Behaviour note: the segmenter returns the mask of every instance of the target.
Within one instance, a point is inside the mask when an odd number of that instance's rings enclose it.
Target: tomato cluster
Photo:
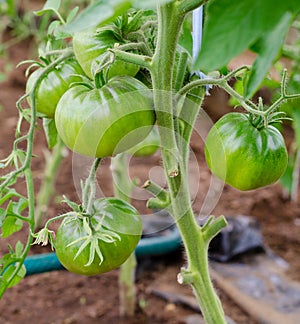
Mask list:
[[[120,46],[128,44],[133,47],[132,52],[136,53],[134,44],[136,40],[129,39],[125,36],[140,26],[137,22],[122,24],[118,18],[116,22],[100,28],[91,29],[73,34],[72,44],[74,55],[55,65],[56,56],[43,58],[44,66],[39,68],[29,76],[27,84],[27,93],[34,90],[34,96],[28,96],[28,104],[34,97],[37,115],[55,124],[55,136],[59,136],[66,146],[76,153],[96,158],[110,157],[123,152],[137,156],[149,156],[157,150],[160,142],[157,129],[153,127],[156,120],[153,104],[153,96],[152,91],[142,73],[135,78],[140,69],[137,65],[114,59],[108,50],[116,45]],[[94,275],[109,271],[121,265],[133,252],[141,237],[142,231],[141,217],[135,208],[123,200],[112,198],[104,198],[93,201],[91,209],[71,203],[72,211],[66,214],[56,233],[55,246],[57,257],[65,268],[72,272],[83,275]]]
[[[145,139],[151,131],[156,120],[153,105],[152,92],[139,78],[134,77],[140,69],[137,65],[120,60],[116,60],[109,54],[108,49],[112,49],[116,44],[133,46],[132,52],[136,52],[134,42],[125,36],[138,28],[138,24],[121,24],[119,18],[115,22],[100,28],[89,29],[82,32],[74,33],[72,41],[74,56],[59,64],[45,73],[45,68],[40,68],[33,72],[28,79],[26,92],[30,92],[38,79],[38,83],[35,89],[35,107],[40,116],[54,119],[58,134],[67,147],[73,151],[86,156],[101,158],[115,155],[128,150],[135,146]],[[152,148],[153,153],[157,148],[157,140],[154,140]],[[51,63],[48,58],[43,60],[47,64]],[[142,151],[138,151],[136,155],[143,155]],[[27,98],[30,104],[31,96]]]

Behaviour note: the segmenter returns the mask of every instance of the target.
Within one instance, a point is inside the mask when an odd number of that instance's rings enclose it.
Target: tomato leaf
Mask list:
[[[49,11],[51,11],[58,12],[58,11],[60,7],[61,1],[59,0],[47,0],[45,4],[41,10],[35,12],[36,15],[39,16],[43,15],[44,14]]]
[[[23,226],[23,221],[18,218],[14,211],[14,207],[12,206],[15,204],[11,201],[9,204],[7,209],[6,212],[5,218],[2,224],[2,232],[1,237],[7,237],[21,230]]]
[[[14,233],[15,233],[21,230],[23,226],[23,223],[19,218],[15,217],[6,217],[3,223],[2,228],[2,232],[1,237],[5,238],[8,237]]]
[[[110,22],[118,16],[122,15],[124,12],[133,7],[139,9],[155,9],[158,4],[163,5],[174,0],[98,0],[95,1],[85,9],[79,13],[79,15],[73,20],[62,27],[62,31],[67,33],[71,33],[77,32],[103,24]]]
[[[5,211],[1,210],[1,214],[2,232],[1,237],[7,237],[16,232],[17,232],[22,229],[23,225],[23,222],[19,217],[24,209],[26,209],[28,205],[28,200],[24,198],[20,198],[17,202],[10,201]]]
[[[11,198],[14,197],[25,198],[14,189],[6,188],[5,192],[4,190],[4,196],[3,193],[0,197],[0,205],[1,205],[6,201]]]
[[[300,9],[298,0],[281,1],[277,0],[242,0],[212,0],[206,7],[206,18],[204,26],[202,47],[198,56],[195,62],[195,69],[201,69],[204,71],[210,71],[218,69],[228,64],[229,61],[249,47],[262,37],[272,32],[274,28],[278,23],[286,12],[291,12],[294,16],[298,13]]]
[[[250,98],[258,88],[261,84],[265,76],[268,72],[277,56],[283,44],[286,35],[293,20],[293,16],[290,12],[286,12],[281,18],[278,22],[274,29],[259,39],[256,45],[256,49],[258,56],[253,65],[245,91],[246,98]]]
[[[43,126],[46,138],[48,144],[48,148],[51,149],[56,145],[58,136],[56,127],[54,119],[50,118],[43,118]]]
[[[26,269],[24,265],[22,265],[17,273],[9,284],[8,283],[9,280],[11,280],[11,276],[18,266],[18,262],[23,250],[24,246],[19,240],[16,244],[15,250],[15,252],[11,246],[8,246],[9,249],[9,253],[5,254],[0,260],[0,274],[1,272],[0,281],[0,293],[6,289],[12,287],[16,285],[25,277],[26,273]]]
[[[182,46],[192,55],[193,42],[191,30],[191,21],[188,19],[187,19],[183,22],[182,31],[179,40],[179,44]]]
[[[66,22],[69,23],[74,19],[78,12],[79,8],[78,6],[77,6],[73,8],[69,13],[67,17]]]
[[[131,8],[131,1],[117,0],[99,0],[95,1],[84,10],[71,22],[62,27],[63,32],[72,33],[76,32],[99,25],[101,23],[105,23],[110,21],[116,17],[120,15],[127,10]]]
[[[7,288],[10,288],[16,285],[25,277],[26,273],[26,269],[24,265],[22,265],[20,269],[9,284],[8,286],[6,283]],[[9,268],[3,273],[2,279],[3,280],[7,283],[10,279],[17,267],[17,264],[7,267]]]

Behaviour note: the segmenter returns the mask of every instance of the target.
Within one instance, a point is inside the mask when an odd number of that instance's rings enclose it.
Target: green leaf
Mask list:
[[[77,32],[100,25],[101,24],[105,24],[113,20],[131,8],[142,9],[155,9],[158,4],[162,5],[171,2],[175,0],[98,0],[95,1],[80,13],[75,19],[65,25],[61,27],[62,32],[71,33]]]
[[[20,269],[9,284],[9,285],[6,284],[7,288],[10,288],[16,285],[25,277],[26,273],[26,269],[24,265],[22,265]],[[18,265],[19,264],[15,264],[8,267],[8,268],[1,277],[2,280],[6,283],[9,281],[13,273],[16,269]]]
[[[191,20],[189,16],[183,23],[182,30],[179,40],[179,44],[182,46],[192,55],[193,42],[191,30]]]
[[[264,35],[270,33],[278,23],[286,12],[291,12],[294,16],[299,12],[300,8],[298,0],[281,1],[281,0],[223,0],[212,0],[206,7],[206,18],[204,27],[202,48],[195,62],[195,69],[201,69],[204,71],[210,71],[218,69],[228,64],[230,60],[242,52],[253,44]]]
[[[26,209],[28,205],[28,200],[24,198],[20,198],[17,202],[10,201],[5,211],[5,214],[2,210],[1,213],[2,232],[1,236],[3,237],[7,237],[16,232],[22,229],[23,225],[23,221],[19,218],[17,217],[21,216],[22,211]]]
[[[48,11],[52,11],[57,12],[59,10],[61,2],[60,0],[47,0],[44,6],[41,10],[35,12],[36,15],[39,16],[43,15],[44,14]]]
[[[26,273],[26,269],[23,263],[16,275],[14,275],[14,278],[11,278],[14,272],[19,265],[20,258],[22,254],[24,246],[19,240],[15,247],[15,251],[9,244],[8,247],[9,253],[5,254],[0,260],[0,294],[2,294],[6,289],[11,287],[17,284],[25,277]],[[9,284],[8,282],[12,279],[12,280]]]
[[[74,19],[78,12],[79,8],[78,6],[77,6],[73,8],[69,13],[67,17],[66,22],[69,23]]]
[[[112,20],[127,10],[131,8],[131,1],[119,0],[99,0],[95,1],[84,10],[71,22],[62,27],[63,32],[72,33],[77,32],[86,29],[97,26],[97,25],[106,23]]]
[[[23,251],[24,247],[24,244],[22,242],[18,241],[17,242],[15,248],[15,253],[16,257],[21,257],[21,255]]]
[[[58,137],[57,128],[56,130],[55,120],[51,118],[43,118],[43,126],[47,141],[48,145],[48,148],[51,149],[56,145]]]
[[[293,16],[290,12],[286,12],[281,18],[278,22],[274,29],[259,39],[256,45],[256,49],[258,56],[253,65],[249,78],[247,86],[245,90],[245,94],[246,98],[250,98],[255,92],[261,84],[265,76],[268,72],[277,56],[284,42],[285,37],[293,20]]]
[[[55,20],[51,22],[48,28],[48,35],[49,35],[53,34],[56,30],[61,24],[58,20]]]
[[[67,198],[66,196],[63,196],[63,202],[65,202],[70,208],[76,212],[81,212],[81,206]]]
[[[25,198],[20,194],[16,191],[16,190],[12,188],[13,189],[9,188],[6,188],[6,190],[3,190],[3,194],[1,195],[0,196],[0,206],[6,201],[13,197]]]
[[[14,233],[15,233],[22,229],[23,225],[23,221],[16,217],[10,216],[11,217],[6,217],[4,221],[3,220],[2,231],[1,237],[5,238],[8,237]]]

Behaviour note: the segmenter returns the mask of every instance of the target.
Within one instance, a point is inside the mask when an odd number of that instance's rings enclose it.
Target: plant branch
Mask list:
[[[88,214],[92,214],[92,208],[95,198],[95,190],[96,173],[101,161],[101,158],[96,158],[93,163],[88,177],[85,182],[82,191],[82,205],[84,209]]]
[[[156,50],[153,59],[153,67],[151,71],[153,85],[155,109],[162,147],[162,154],[170,196],[172,215],[177,225],[181,235],[186,252],[188,264],[186,272],[189,273],[191,279],[189,282],[193,288],[203,314],[207,324],[226,324],[225,317],[219,300],[213,288],[209,274],[208,265],[208,243],[195,219],[191,204],[188,182],[187,164],[186,159],[182,158],[181,153],[187,151],[189,143],[183,140],[179,148],[175,132],[175,126],[174,119],[179,117],[174,115],[174,109],[173,82],[172,78],[173,74],[174,57],[178,41],[178,37],[184,16],[183,12],[178,10],[178,6],[183,5],[188,6],[190,2],[195,5],[196,1],[182,1],[169,3],[158,8],[158,37]],[[177,177],[170,177],[170,171],[174,166],[177,170]],[[203,3],[197,2],[198,6]]]
[[[194,10],[208,2],[210,0],[184,0],[180,2],[179,3],[178,8],[179,12],[181,12],[185,14]]]
[[[133,316],[135,311],[136,292],[135,289],[135,281],[136,259],[134,251],[127,260],[120,266],[119,283],[120,311],[121,316]],[[132,184],[128,175],[128,168],[125,167],[128,165],[128,156],[125,152],[117,155],[111,159],[111,167],[113,179],[114,193],[115,197],[130,202],[130,197],[132,190]]]
[[[169,3],[158,8],[158,27],[157,44],[152,63],[151,76],[153,81],[154,103],[157,120],[158,128],[161,140],[162,152],[164,156],[165,169],[167,170],[168,177],[177,177],[179,170],[178,166],[180,158],[176,141],[176,137],[174,131],[175,127],[173,109],[174,111],[173,90],[173,69],[178,38],[184,17],[184,15],[178,12],[175,3]]]
[[[5,181],[1,183],[0,188],[0,192],[4,189],[13,178],[16,177],[30,167],[33,149],[33,142],[34,132],[36,124],[36,118],[37,118],[35,102],[35,92],[43,77],[53,69],[56,65],[70,57],[74,55],[72,50],[67,50],[63,55],[44,68],[43,72],[40,75],[35,81],[29,94],[27,94],[19,99],[17,103],[17,106],[20,111],[21,108],[21,101],[23,101],[25,97],[30,96],[31,102],[31,116],[29,129],[27,135],[27,142],[26,157],[24,162],[22,166],[9,173]],[[19,139],[16,140],[19,141]]]
[[[116,60],[117,59],[122,60],[122,61],[135,64],[141,67],[145,68],[149,70],[151,69],[152,58],[149,56],[148,56],[137,54],[126,52],[125,51],[120,49],[117,47],[107,50],[114,54]]]

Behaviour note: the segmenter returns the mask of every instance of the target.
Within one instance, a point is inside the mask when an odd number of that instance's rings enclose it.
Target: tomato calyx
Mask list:
[[[99,264],[100,266],[104,259],[103,255],[99,246],[99,241],[103,241],[106,243],[114,243],[121,240],[121,237],[116,233],[112,231],[103,228],[102,222],[98,223],[96,228],[93,227],[91,221],[91,215],[87,215],[77,214],[76,216],[72,216],[65,222],[71,222],[79,220],[79,218],[87,235],[82,236],[68,244],[67,247],[77,244],[82,242],[78,250],[73,259],[76,260],[83,251],[89,246],[89,260],[85,265],[86,267],[90,266],[93,262],[96,256],[98,256],[100,261]]]
[[[260,130],[267,128],[269,124],[270,125],[280,123],[284,120],[290,120],[290,118],[286,116],[286,114],[285,113],[281,111],[277,111],[276,105],[273,109],[273,105],[269,107],[265,107],[263,104],[262,99],[260,96],[258,103],[257,110],[257,114],[255,111],[249,112],[248,117],[249,117],[249,121],[252,125],[254,127]]]
[[[253,125],[252,126],[259,130],[261,130],[268,127],[268,125],[274,125],[272,124],[282,123],[283,120],[290,120],[290,118],[286,116],[287,115],[283,112],[277,111],[279,112],[275,112],[265,115],[267,116],[262,116],[257,114],[249,113],[248,118],[249,118],[249,122]]]

